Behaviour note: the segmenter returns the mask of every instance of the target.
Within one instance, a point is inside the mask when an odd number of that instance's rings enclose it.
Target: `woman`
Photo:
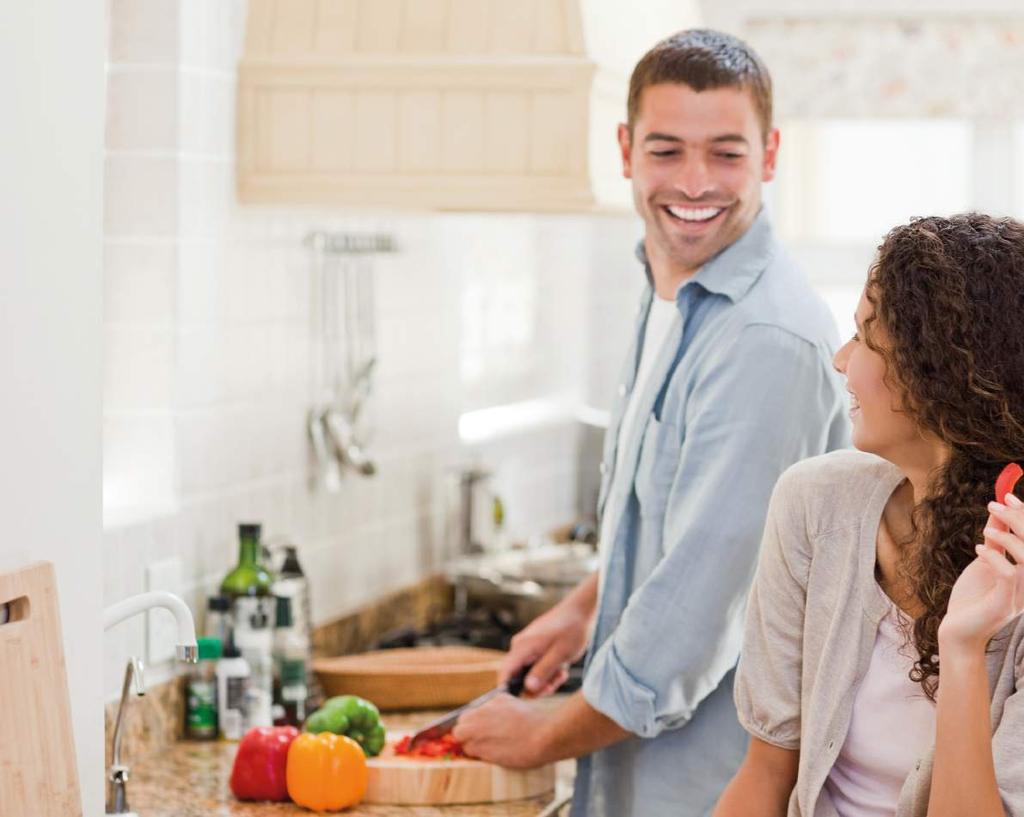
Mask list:
[[[996,477],[1009,462],[1024,459],[1024,225],[970,213],[950,218],[922,218],[892,230],[881,245],[855,316],[858,332],[835,356],[834,365],[848,379],[855,451],[840,451],[800,463],[782,475],[772,500],[758,572],[751,596],[735,694],[740,720],[752,736],[746,759],[715,807],[715,817],[782,815],[814,817],[978,817],[1024,815],[1024,671],[1024,503],[1011,494],[991,503]]]

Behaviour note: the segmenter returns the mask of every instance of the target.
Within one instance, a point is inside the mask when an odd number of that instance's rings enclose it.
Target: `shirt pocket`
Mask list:
[[[641,445],[635,481],[635,489],[642,517],[664,516],[672,485],[677,472],[682,441],[678,427],[671,423],[659,420],[652,415],[647,423]]]

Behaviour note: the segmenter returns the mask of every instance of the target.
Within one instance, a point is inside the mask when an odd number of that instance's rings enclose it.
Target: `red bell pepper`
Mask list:
[[[238,800],[289,801],[286,778],[288,752],[292,742],[299,734],[298,729],[292,726],[278,727],[257,727],[249,730],[240,741],[234,761],[230,782],[232,792]]]

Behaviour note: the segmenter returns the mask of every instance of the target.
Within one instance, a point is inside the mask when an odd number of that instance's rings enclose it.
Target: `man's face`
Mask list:
[[[774,128],[764,140],[751,94],[748,90],[728,87],[698,92],[681,83],[661,83],[644,88],[632,135],[625,124],[618,127],[624,177],[631,178],[636,209],[646,223],[647,250],[652,263],[669,263],[672,272],[690,274],[721,250],[737,240],[750,226],[761,207],[761,185],[773,178],[779,138]]]

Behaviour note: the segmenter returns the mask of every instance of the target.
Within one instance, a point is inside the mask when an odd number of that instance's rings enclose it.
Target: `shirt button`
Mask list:
[[[829,741],[827,749],[831,751],[834,747],[835,743],[834,741]]]
[[[618,397],[625,397],[628,391],[626,384],[620,384],[618,388]]]
[[[919,771],[921,766],[921,762],[922,761],[918,760],[915,765],[915,770]]]
[[[602,461],[599,466],[599,471],[602,476],[606,475],[608,470],[608,466],[607,466],[606,462]]]

